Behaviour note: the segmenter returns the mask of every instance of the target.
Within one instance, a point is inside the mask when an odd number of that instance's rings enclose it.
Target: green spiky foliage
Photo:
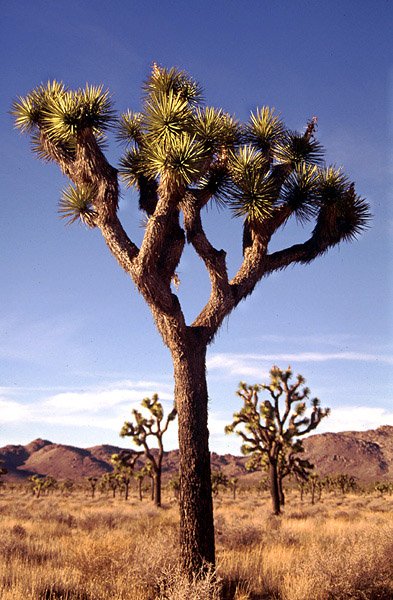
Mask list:
[[[95,218],[97,214],[93,207],[94,198],[96,192],[94,188],[90,186],[80,187],[69,185],[63,192],[59,204],[59,208],[58,210],[60,217],[66,220],[69,225],[79,220],[86,226],[91,228],[95,227]]]
[[[145,410],[144,414],[140,411],[136,409],[132,409],[133,420],[125,422],[120,433],[120,437],[131,437],[134,445],[143,448],[142,452],[134,452],[131,454],[123,454],[118,460],[125,460],[128,462],[135,457],[143,453],[147,461],[145,467],[151,470],[154,483],[154,499],[156,506],[161,507],[161,478],[163,454],[164,454],[163,438],[168,428],[170,423],[176,419],[177,411],[175,405],[164,420],[164,409],[159,399],[158,394],[154,394],[151,398],[146,398],[142,400],[142,406]],[[151,447],[151,440],[154,440],[158,447],[155,453]]]
[[[301,374],[292,382],[293,374],[290,367],[283,371],[275,365],[270,371],[270,383],[249,385],[241,381],[237,394],[243,401],[242,409],[234,414],[233,422],[224,429],[227,434],[236,431],[243,441],[241,448],[243,454],[250,456],[246,467],[251,470],[267,468],[269,475],[274,514],[279,514],[285,500],[282,484],[284,477],[291,474],[300,479],[307,480],[313,467],[307,460],[302,458],[303,446],[300,438],[316,428],[322,419],[329,415],[330,409],[321,409],[319,399],[315,398],[311,399],[311,410],[308,416],[306,402],[309,398],[310,390],[304,385],[305,379]],[[267,393],[271,398],[260,400],[260,393]]]
[[[20,97],[14,101],[11,112],[15,119],[15,126],[23,132],[41,136],[43,143],[46,139],[61,151],[68,151],[71,155],[75,153],[79,134],[86,129],[91,129],[99,139],[113,122],[114,116],[109,92],[101,86],[91,86],[86,84],[85,88],[70,90],[61,82],[53,81],[38,87],[24,97]],[[49,160],[53,159],[52,153],[43,146],[34,149]]]

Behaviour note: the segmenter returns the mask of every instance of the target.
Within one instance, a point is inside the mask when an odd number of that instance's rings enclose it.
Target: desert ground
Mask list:
[[[229,491],[223,490],[215,500],[215,519],[218,569],[201,580],[189,583],[182,578],[177,569],[178,509],[176,500],[169,488],[163,490],[164,508],[156,509],[147,495],[141,503],[134,488],[129,499],[102,494],[92,498],[87,489],[77,489],[67,496],[58,491],[36,498],[24,484],[7,486],[0,491],[0,596],[2,600],[146,600],[266,600],[388,600],[393,598],[393,496],[382,496],[375,491],[343,495],[338,492],[323,494],[320,501],[312,505],[308,495],[301,500],[298,490],[289,491],[283,516],[272,517],[269,495],[256,489],[239,490],[235,501]]]

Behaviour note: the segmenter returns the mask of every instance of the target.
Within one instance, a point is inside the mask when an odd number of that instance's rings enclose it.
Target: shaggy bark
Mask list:
[[[214,564],[215,557],[213,515],[210,468],[209,438],[207,413],[208,397],[205,366],[206,344],[200,343],[194,333],[190,338],[187,350],[180,355],[176,351],[174,356],[175,398],[178,409],[179,427],[180,473],[180,494],[179,498],[180,512],[180,553],[183,569],[189,573],[197,573],[209,563]]]

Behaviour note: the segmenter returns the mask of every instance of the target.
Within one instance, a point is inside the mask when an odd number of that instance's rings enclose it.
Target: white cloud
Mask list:
[[[347,361],[374,362],[393,364],[393,356],[389,355],[376,354],[356,352],[301,352],[297,353],[274,353],[270,354],[232,353],[220,353],[210,355],[207,362],[207,366],[210,371],[215,370],[223,370],[233,375],[239,375],[243,377],[247,375],[254,376],[260,378],[264,375],[261,371],[260,367],[261,363],[279,363],[306,362]]]
[[[0,421],[3,423],[18,423],[29,417],[29,412],[26,406],[19,402],[10,399],[5,397],[0,397]]]
[[[166,410],[171,410],[173,402],[173,395],[166,390],[169,386],[150,381],[122,381],[105,386],[79,391],[64,391],[48,396],[42,397],[32,402],[12,399],[11,394],[0,397],[0,420],[9,423],[19,423],[23,419],[27,419],[31,423],[37,423],[66,426],[81,427],[89,426],[119,430],[124,420],[130,417],[132,408],[140,408],[141,400],[145,397],[150,397],[157,392]],[[21,391],[16,389],[12,389],[13,394],[17,396]]]
[[[342,407],[333,408],[331,414],[326,419],[322,420],[315,433],[349,431],[363,431],[376,428],[382,425],[393,425],[393,410],[389,410],[385,408],[376,406],[371,407],[367,406],[340,406]]]

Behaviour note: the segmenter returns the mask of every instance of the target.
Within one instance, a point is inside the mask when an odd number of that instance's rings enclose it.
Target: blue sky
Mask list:
[[[0,444],[26,443],[39,436],[61,443],[88,446],[103,443],[125,444],[117,435],[131,408],[147,395],[158,392],[168,408],[172,402],[173,384],[171,361],[147,309],[131,283],[107,251],[99,233],[79,226],[67,227],[57,216],[58,199],[67,182],[54,165],[38,162],[29,150],[29,141],[14,130],[9,110],[13,98],[54,77],[75,88],[89,83],[102,83],[111,90],[117,111],[140,107],[141,86],[154,60],[162,66],[184,68],[204,85],[206,104],[222,107],[244,121],[257,106],[273,105],[290,128],[302,129],[311,116],[318,115],[318,136],[326,149],[326,161],[343,167],[361,195],[369,200],[374,216],[372,226],[356,243],[342,245],[310,265],[290,268],[261,282],[254,293],[226,320],[208,354],[211,448],[220,452],[239,452],[237,436],[224,437],[223,428],[239,405],[235,393],[239,381],[264,382],[273,363],[303,373],[312,392],[333,410],[318,431],[360,430],[393,423],[392,215],[393,55],[391,36],[393,5],[388,1],[222,1],[181,1],[23,0],[2,3],[0,118],[1,138],[1,189]],[[215,246],[226,249],[232,274],[241,259],[241,222],[212,206],[203,220]],[[208,281],[198,259],[188,250],[179,267],[181,301],[188,319],[198,312],[208,294]],[[135,194],[124,190],[119,213],[133,239],[140,240],[142,233]],[[278,248],[307,238],[307,231],[293,226],[282,232],[274,246]],[[113,164],[117,164],[122,151],[112,138],[107,153]],[[168,436],[168,447],[177,447],[175,430]]]

